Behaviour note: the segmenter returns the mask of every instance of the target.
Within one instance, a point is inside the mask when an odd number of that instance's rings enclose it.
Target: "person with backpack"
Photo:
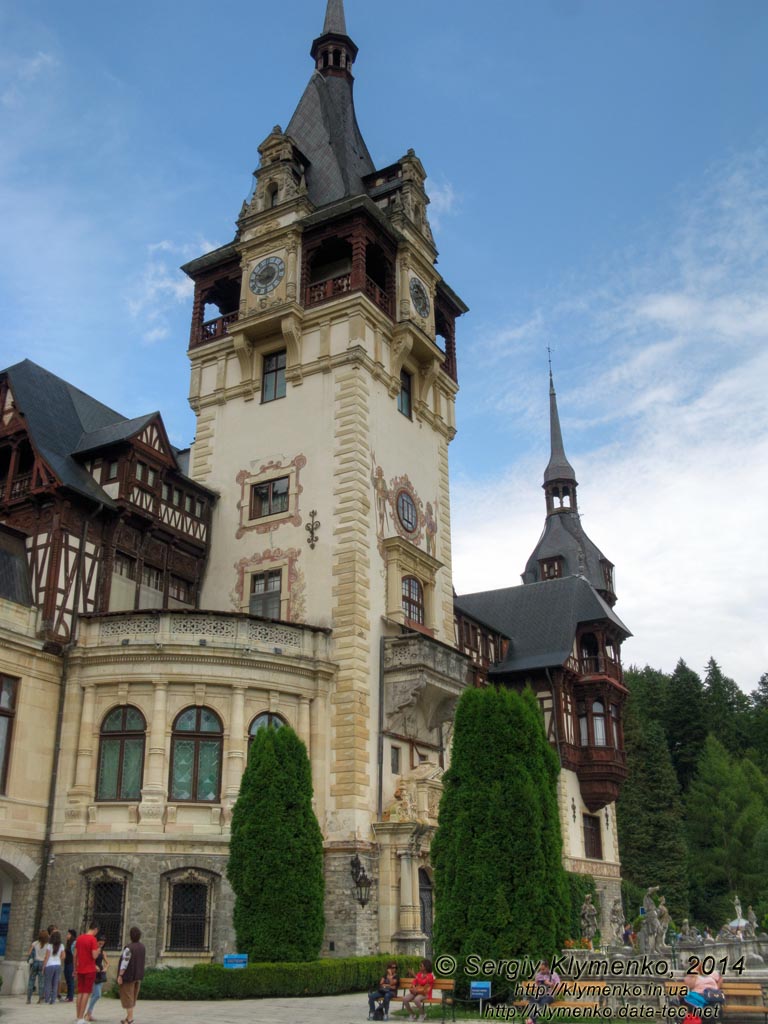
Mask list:
[[[388,1020],[390,1002],[393,996],[397,994],[399,986],[399,976],[396,961],[388,963],[384,974],[381,978],[377,988],[368,994],[369,1008],[368,1020]],[[379,1008],[375,1005],[379,1000]],[[381,1015],[377,1016],[380,1011]]]

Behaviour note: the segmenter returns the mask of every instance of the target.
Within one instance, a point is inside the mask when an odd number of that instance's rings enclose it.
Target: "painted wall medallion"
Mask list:
[[[416,277],[412,277],[410,281],[410,293],[413,306],[420,317],[425,319],[429,316],[430,308],[430,302],[428,293],[423,283]]]
[[[405,490],[401,490],[397,496],[396,504],[397,514],[401,525],[407,533],[412,533],[416,531],[418,527],[418,515],[414,501],[409,492]]]
[[[257,295],[265,295],[272,291],[280,284],[285,274],[285,263],[280,257],[273,256],[261,260],[254,268],[250,275],[249,286],[252,292]]]

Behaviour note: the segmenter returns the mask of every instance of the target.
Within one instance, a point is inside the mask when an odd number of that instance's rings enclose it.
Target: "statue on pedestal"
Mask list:
[[[592,902],[592,894],[587,893],[581,909],[581,928],[582,938],[586,939],[589,943],[589,948],[592,949],[592,942],[597,930],[597,911]]]

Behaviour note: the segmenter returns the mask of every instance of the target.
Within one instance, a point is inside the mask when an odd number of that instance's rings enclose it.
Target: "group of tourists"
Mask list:
[[[28,951],[29,977],[26,1003],[31,1003],[37,986],[38,1002],[52,1005],[58,1001],[76,1002],[77,1024],[89,1024],[94,1020],[93,1010],[102,993],[110,963],[105,948],[107,938],[96,921],[92,921],[86,931],[79,935],[74,929],[68,929],[65,941],[55,923],[40,931]],[[130,941],[121,951],[116,978],[125,1015],[119,1024],[133,1024],[133,1013],[145,967],[145,948],[141,941],[141,930],[134,926],[130,931]],[[59,993],[62,975],[66,994]]]

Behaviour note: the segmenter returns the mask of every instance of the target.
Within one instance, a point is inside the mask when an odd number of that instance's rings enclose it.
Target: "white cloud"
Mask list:
[[[430,202],[428,213],[430,223],[435,232],[440,230],[446,217],[453,213],[457,207],[459,198],[450,182],[445,181],[440,183],[428,183],[426,187]]]
[[[768,153],[761,149],[713,169],[699,193],[681,204],[677,230],[664,230],[642,255],[616,256],[621,272],[600,281],[583,280],[548,304],[536,298],[531,314],[520,313],[491,336],[493,360],[514,356],[515,386],[497,369],[488,405],[521,416],[521,430],[547,430],[540,344],[545,336],[559,353],[555,373],[566,446],[580,483],[579,500],[585,531],[617,565],[619,613],[636,635],[625,646],[625,661],[672,669],[680,656],[700,671],[711,654],[748,691],[768,667],[768,557],[764,540],[764,518],[768,500],[768,404],[764,396],[768,379]],[[539,535],[545,512],[539,485],[545,465],[511,465],[498,481],[460,480],[454,499],[454,571],[458,593],[514,585]],[[478,492],[484,508],[496,509],[477,530]]]
[[[0,104],[5,107],[11,109],[17,108],[22,104],[31,85],[42,76],[58,66],[58,61],[51,54],[40,51],[33,56],[21,58],[5,58],[0,61]]]

